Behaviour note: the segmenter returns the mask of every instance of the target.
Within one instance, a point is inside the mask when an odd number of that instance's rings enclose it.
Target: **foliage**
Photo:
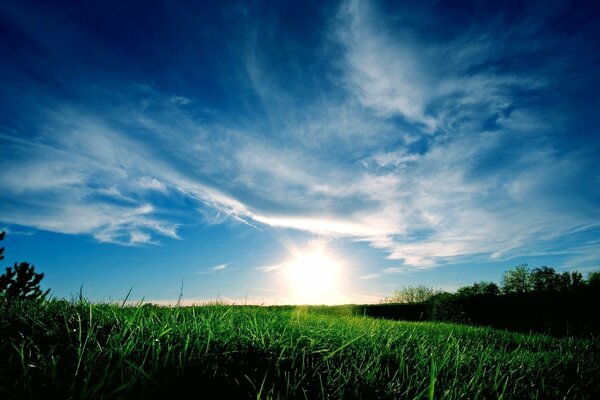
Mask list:
[[[0,305],[0,324],[3,328],[0,344],[0,398],[175,398],[194,393],[203,398],[313,398],[317,399],[476,398],[530,399],[537,398],[598,398],[600,385],[597,368],[600,362],[600,345],[597,340],[558,339],[539,335],[528,335],[443,323],[414,323],[335,315],[314,314],[310,307],[280,309],[248,306],[165,307],[151,308],[51,301],[42,303],[17,301]]]
[[[527,264],[521,264],[506,271],[503,276],[502,281],[502,289],[504,293],[523,293],[531,291],[532,287],[530,272]]]
[[[550,291],[557,290],[557,288],[563,284],[562,280],[555,270],[546,266],[540,268],[536,268],[531,271],[530,277],[531,283],[533,290],[538,291]]]
[[[574,290],[578,290],[582,288],[585,284],[585,281],[582,274],[578,271],[573,271],[570,276],[571,278],[571,289]]]
[[[6,268],[6,272],[0,276],[0,296],[7,300],[21,299],[30,300],[43,300],[48,294],[50,290],[42,291],[40,287],[40,281],[44,278],[44,273],[36,273],[33,266],[25,261],[20,263],[15,263],[13,267]],[[0,248],[0,259],[3,259],[4,248]],[[0,240],[4,240],[5,232],[0,233]]]
[[[357,306],[354,315],[360,315],[397,320],[416,321],[446,321],[488,326],[522,332],[538,332],[557,336],[584,337],[600,335],[600,323],[588,305],[600,303],[600,271],[589,274],[587,281],[579,271],[558,273],[552,268],[544,266],[531,270],[524,264],[509,269],[504,275],[502,289],[493,282],[477,282],[469,286],[459,288],[455,294],[447,293],[438,293],[421,302],[401,303],[398,302],[414,300],[411,290],[397,291],[395,296],[388,297],[378,305]]]
[[[570,272],[557,273],[554,268],[544,266],[530,270],[525,263],[508,270],[504,275],[503,280],[502,289],[504,293],[550,292],[564,292],[575,291],[583,288],[585,282],[581,273],[577,271]]]
[[[589,272],[586,283],[590,287],[600,289],[600,271]]]
[[[503,294],[518,294],[536,292],[577,292],[586,287],[600,287],[600,270],[589,274],[586,281],[580,272],[576,271],[559,273],[553,268],[544,266],[530,270],[527,264],[522,264],[507,270],[503,275],[501,288],[495,282],[481,281],[458,289],[456,293],[459,297],[467,298],[477,296],[495,296]],[[421,285],[419,286],[406,286],[399,290],[395,290],[392,295],[381,300],[382,304],[421,303],[426,302],[436,295],[443,293],[439,290]]]
[[[470,286],[462,287],[458,289],[457,294],[460,296],[464,296],[471,297],[469,296],[490,295],[499,295],[500,291],[499,287],[494,282],[490,282],[480,281],[482,282],[477,282]]]
[[[428,319],[436,321],[443,321],[461,323],[469,323],[470,321],[469,317],[464,311],[459,297],[450,293],[439,293],[428,300]]]
[[[433,296],[437,294],[441,293],[441,290],[430,287],[428,287],[421,285],[416,286],[405,286],[398,290],[394,290],[393,294],[389,297],[384,298],[380,303],[417,303],[424,302],[428,300]]]
[[[12,268],[6,268],[6,273],[0,276],[0,292],[3,297],[8,300],[16,299],[37,300],[43,300],[48,294],[50,290],[42,291],[39,284],[44,275],[43,273],[35,273],[34,266],[26,262],[16,263]]]
[[[561,274],[558,273],[552,268],[544,266],[540,268],[536,268],[531,271],[531,277],[530,277],[534,291],[560,291],[564,292],[572,290],[577,290],[583,286],[583,278],[582,274],[576,271],[570,272],[564,272]]]

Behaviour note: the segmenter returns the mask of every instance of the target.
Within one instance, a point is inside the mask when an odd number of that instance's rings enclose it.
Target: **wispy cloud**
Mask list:
[[[138,183],[141,188],[147,189],[151,189],[156,190],[162,192],[166,191],[166,185],[155,178],[152,178],[145,176],[138,180]]]
[[[339,12],[340,29],[336,32],[347,49],[346,59],[351,69],[347,82],[351,90],[355,92],[360,101],[364,106],[372,108],[384,116],[399,114],[413,121],[422,123],[430,129],[435,129],[435,121],[424,112],[430,95],[429,78],[411,43],[392,44],[385,36],[383,32],[377,32],[378,20],[370,3],[358,1],[348,1],[343,4]]]
[[[279,272],[283,270],[285,266],[285,264],[276,264],[274,265],[269,265],[258,267],[256,269],[262,272],[268,273],[275,272]]]
[[[192,101],[184,96],[172,95],[170,98],[170,100],[173,104],[178,105],[186,105],[191,103]]]
[[[209,269],[209,270],[214,271],[223,271],[227,268],[229,264],[220,264],[210,268]]]
[[[523,21],[497,35],[495,22],[474,26],[443,40],[424,40],[419,22],[432,17],[405,14],[411,22],[401,26],[372,2],[344,1],[320,35],[319,50],[311,53],[311,62],[324,70],[302,69],[296,53],[277,55],[261,41],[265,28],[271,36],[278,26],[252,25],[239,52],[241,59],[228,77],[236,88],[234,96],[246,101],[235,114],[227,108],[211,108],[189,94],[163,93],[150,83],[122,84],[119,96],[97,89],[97,98],[110,98],[111,102],[85,97],[81,104],[58,98],[31,117],[32,132],[15,135],[6,128],[1,133],[0,183],[3,188],[0,221],[70,234],[89,234],[101,241],[132,245],[159,242],[161,238],[178,238],[181,224],[237,222],[258,229],[293,229],[325,236],[365,242],[399,264],[397,269],[382,270],[381,274],[398,272],[401,268],[429,268],[468,258],[490,260],[521,254],[549,252],[558,238],[598,228],[600,219],[596,147],[565,150],[559,144],[567,119],[537,105],[536,96],[552,90],[557,73],[543,64],[533,72],[507,66],[511,55],[550,45],[524,41],[508,46],[515,37],[525,36]],[[580,259],[593,260],[599,252],[595,244],[581,249]],[[288,64],[284,72],[270,68],[283,57]],[[228,263],[213,267],[213,271],[228,270]],[[278,265],[263,267],[264,272],[277,271]],[[375,279],[380,274],[369,274],[361,279]]]

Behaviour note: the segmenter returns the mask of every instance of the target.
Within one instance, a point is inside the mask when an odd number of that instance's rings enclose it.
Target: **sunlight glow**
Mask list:
[[[293,300],[297,304],[333,304],[339,302],[340,296],[339,288],[340,282],[340,274],[341,270],[340,263],[329,256],[321,249],[311,249],[311,251],[297,254],[293,260],[286,264],[286,275]]]

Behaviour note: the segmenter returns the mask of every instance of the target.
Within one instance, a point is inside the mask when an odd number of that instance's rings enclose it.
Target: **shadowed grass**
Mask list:
[[[540,335],[526,335],[481,328],[439,323],[389,321],[343,315],[328,315],[325,309],[306,307],[275,308],[218,305],[167,308],[143,306],[91,305],[83,300],[71,305],[63,300],[41,303],[1,303],[0,398],[157,398],[195,392],[202,398],[548,398],[593,398],[599,395],[599,344],[598,340],[558,339]]]

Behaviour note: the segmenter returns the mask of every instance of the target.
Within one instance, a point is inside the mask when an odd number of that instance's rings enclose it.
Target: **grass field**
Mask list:
[[[596,339],[561,339],[449,324],[390,321],[345,315],[338,306],[333,314],[325,307],[273,308],[219,305],[181,308],[137,307],[52,301],[43,303],[0,303],[0,398],[88,399],[105,398],[163,398],[191,393],[200,398],[289,398],[325,399],[350,398],[523,399],[530,398],[600,398],[600,342]]]

